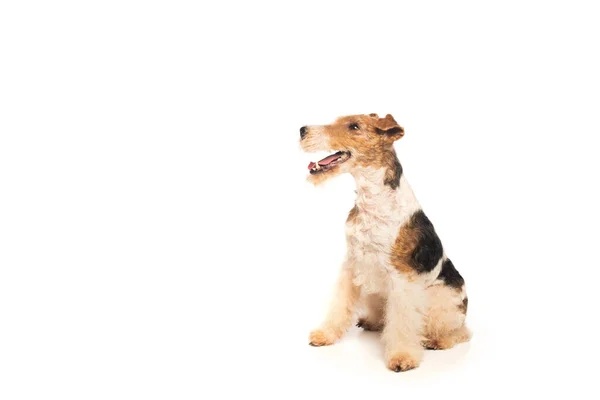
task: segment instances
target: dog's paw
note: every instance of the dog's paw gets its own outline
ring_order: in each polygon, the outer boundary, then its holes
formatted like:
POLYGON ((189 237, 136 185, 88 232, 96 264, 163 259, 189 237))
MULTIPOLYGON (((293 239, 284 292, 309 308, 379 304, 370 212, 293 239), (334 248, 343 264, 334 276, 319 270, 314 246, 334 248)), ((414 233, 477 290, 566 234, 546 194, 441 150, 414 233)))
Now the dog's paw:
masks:
POLYGON ((335 340, 334 336, 322 330, 315 330, 310 333, 309 338, 309 344, 316 347, 323 346, 332 345, 335 340))
POLYGON ((437 340, 428 340, 430 339, 422 341, 422 346, 427 349, 432 350, 439 350, 440 348, 438 344, 437 340))
POLYGON ((390 357, 387 363, 388 368, 393 371, 397 372, 401 372, 410 370, 415 368, 419 366, 420 362, 419 358, 412 355, 404 352, 405 353, 396 353, 390 357))
POLYGON ((372 332, 381 331, 383 328, 383 324, 379 323, 374 323, 367 320, 369 319, 363 318, 359 318, 357 323, 356 326, 365 330, 366 331, 374 331, 372 332))
POLYGON ((429 350, 444 350, 448 349, 452 347, 452 343, 442 339, 429 339, 422 342, 422 346, 429 350))

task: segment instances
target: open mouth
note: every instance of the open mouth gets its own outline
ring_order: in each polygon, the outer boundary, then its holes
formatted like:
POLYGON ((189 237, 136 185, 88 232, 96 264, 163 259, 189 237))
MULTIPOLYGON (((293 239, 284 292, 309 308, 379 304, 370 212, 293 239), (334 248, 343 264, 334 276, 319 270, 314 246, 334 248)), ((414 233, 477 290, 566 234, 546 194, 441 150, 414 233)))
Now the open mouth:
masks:
POLYGON ((343 151, 339 151, 335 153, 324 158, 316 163, 311 161, 308 167, 310 174, 316 174, 325 172, 346 161, 350 158, 350 152, 343 151))

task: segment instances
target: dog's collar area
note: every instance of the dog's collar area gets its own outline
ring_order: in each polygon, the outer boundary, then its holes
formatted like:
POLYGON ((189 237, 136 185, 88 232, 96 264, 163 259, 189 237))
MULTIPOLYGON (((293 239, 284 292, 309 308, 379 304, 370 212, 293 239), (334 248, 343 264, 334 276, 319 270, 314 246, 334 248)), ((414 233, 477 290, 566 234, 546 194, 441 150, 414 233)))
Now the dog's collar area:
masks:
POLYGON ((313 174, 321 173, 331 169, 336 166, 346 161, 350 158, 350 152, 344 151, 339 151, 335 153, 328 156, 317 162, 310 162, 308 166, 309 172, 313 174))

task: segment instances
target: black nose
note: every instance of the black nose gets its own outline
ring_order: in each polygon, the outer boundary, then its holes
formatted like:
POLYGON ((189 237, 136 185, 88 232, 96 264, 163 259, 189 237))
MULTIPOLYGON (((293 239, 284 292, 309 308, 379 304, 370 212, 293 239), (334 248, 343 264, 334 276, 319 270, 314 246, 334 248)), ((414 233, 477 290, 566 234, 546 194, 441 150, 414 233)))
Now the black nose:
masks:
POLYGON ((300 134, 302 140, 306 135, 307 133, 307 128, 308 127, 304 126, 300 128, 300 134))

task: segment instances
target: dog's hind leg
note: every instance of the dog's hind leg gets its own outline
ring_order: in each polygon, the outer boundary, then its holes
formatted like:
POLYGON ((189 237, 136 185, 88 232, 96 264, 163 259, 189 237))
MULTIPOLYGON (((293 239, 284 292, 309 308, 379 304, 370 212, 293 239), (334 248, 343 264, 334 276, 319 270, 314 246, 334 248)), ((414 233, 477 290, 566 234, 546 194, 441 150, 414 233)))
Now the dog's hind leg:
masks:
POLYGON ((339 276, 337 286, 326 317, 320 328, 311 332, 309 337, 310 345, 317 346, 331 345, 337 340, 341 338, 351 325, 354 317, 354 312, 360 296, 360 287, 356 286, 353 281, 354 276, 351 269, 344 265, 339 276))
POLYGON ((465 324, 468 302, 464 287, 460 289, 453 288, 442 284, 429 287, 426 291, 428 298, 428 307, 425 320, 425 339, 423 342, 423 346, 429 349, 434 349, 438 350, 449 349, 459 343, 469 341, 471 337, 471 333, 465 324))
POLYGON ((380 294, 367 294, 364 299, 364 313, 358 320, 357 326, 362 328, 367 331, 381 331, 384 325, 385 309, 385 300, 380 294))

